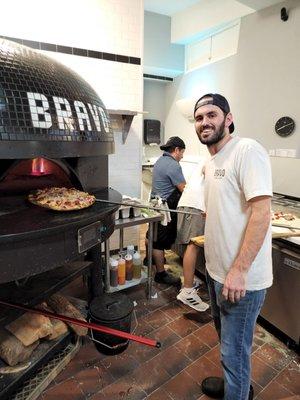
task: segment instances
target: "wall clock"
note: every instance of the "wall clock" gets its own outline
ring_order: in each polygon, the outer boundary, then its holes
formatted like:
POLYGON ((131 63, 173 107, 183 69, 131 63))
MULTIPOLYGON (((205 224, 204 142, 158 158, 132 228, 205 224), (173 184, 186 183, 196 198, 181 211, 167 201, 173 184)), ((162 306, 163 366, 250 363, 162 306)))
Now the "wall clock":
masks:
POLYGON ((294 131, 295 127, 295 121, 290 117, 286 116, 279 118, 275 125, 275 131, 279 136, 283 137, 287 137, 291 135, 294 131))

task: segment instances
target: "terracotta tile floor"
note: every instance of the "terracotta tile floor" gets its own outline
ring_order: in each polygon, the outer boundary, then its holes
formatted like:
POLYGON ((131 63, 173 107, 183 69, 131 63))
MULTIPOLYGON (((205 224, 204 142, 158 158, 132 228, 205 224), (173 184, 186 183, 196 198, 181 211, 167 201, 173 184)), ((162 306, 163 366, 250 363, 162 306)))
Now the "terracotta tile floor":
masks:
MULTIPOLYGON (((218 339, 210 317, 209 312, 198 313, 176 301, 176 289, 156 284, 158 297, 149 302, 146 298, 144 286, 140 285, 127 291, 128 296, 138 304, 135 308, 138 322, 135 333, 161 341, 162 345, 161 350, 132 342, 126 351, 116 356, 105 356, 97 352, 92 342, 87 340, 74 358, 42 394, 38 400, 70 399, 75 400, 87 399, 96 400, 137 400, 141 399, 158 400, 204 400, 209 398, 202 394, 200 384, 205 377, 212 375, 221 375, 218 339)), ((257 324, 255 336, 255 343, 252 357, 253 383, 256 400, 300 399, 300 365, 298 356, 257 324)), ((208 295, 203 284, 199 291, 203 296, 208 295)))

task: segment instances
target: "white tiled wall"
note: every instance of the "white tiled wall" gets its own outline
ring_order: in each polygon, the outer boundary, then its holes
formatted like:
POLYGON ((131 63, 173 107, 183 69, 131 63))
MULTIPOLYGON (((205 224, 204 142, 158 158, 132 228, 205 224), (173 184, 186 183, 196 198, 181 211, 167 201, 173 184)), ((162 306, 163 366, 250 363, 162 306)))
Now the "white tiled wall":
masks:
MULTIPOLYGON (((142 89, 142 69, 141 65, 126 64, 103 60, 93 59, 59 53, 51 53, 47 52, 47 54, 69 66, 86 79, 97 92, 108 109, 116 109, 142 111, 143 96, 142 89)), ((124 145, 122 142, 122 136, 120 132, 115 133, 115 154, 109 156, 109 185, 122 193, 135 197, 140 197, 141 181, 142 132, 142 115, 138 114, 133 120, 130 130, 124 145)))
POLYGON ((38 41, 54 43, 74 47, 85 48, 118 54, 129 55, 140 58, 143 32, 143 0, 52 0, 48 2, 37 0, 11 0, 1 3, 1 12, 2 18, 0 30, 2 35, 38 41))
MULTIPOLYGON (((0 35, 87 49, 140 58, 143 56, 143 0, 52 0, 50 4, 41 5, 39 0, 28 0, 24 2, 17 0, 11 0, 3 5, 1 12, 6 17, 1 20, 0 35)), ((141 111, 143 107, 143 71, 141 65, 130 64, 57 53, 44 52, 70 67, 81 75, 97 92, 108 109, 116 109, 141 111)), ((109 182, 112 187, 118 190, 123 194, 139 197, 141 188, 142 119, 141 114, 135 116, 125 144, 122 144, 120 132, 115 135, 116 150, 115 154, 109 157, 109 182)))

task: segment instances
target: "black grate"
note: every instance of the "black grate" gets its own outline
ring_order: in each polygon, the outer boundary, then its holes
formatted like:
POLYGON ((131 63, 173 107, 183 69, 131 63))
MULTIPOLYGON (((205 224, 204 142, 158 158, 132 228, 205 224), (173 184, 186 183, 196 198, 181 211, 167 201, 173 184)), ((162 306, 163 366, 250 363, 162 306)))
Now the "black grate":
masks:
POLYGON ((107 112, 101 100, 95 91, 80 76, 56 61, 32 49, 0 38, 0 141, 38 141, 83 142, 113 142, 112 130, 107 112))
POLYGON ((62 351, 57 354, 46 364, 41 367, 33 377, 24 382, 24 384, 13 394, 9 398, 9 400, 33 400, 37 399, 44 389, 48 386, 70 361, 78 351, 80 348, 80 344, 78 338, 75 344, 71 343, 65 347, 62 351))

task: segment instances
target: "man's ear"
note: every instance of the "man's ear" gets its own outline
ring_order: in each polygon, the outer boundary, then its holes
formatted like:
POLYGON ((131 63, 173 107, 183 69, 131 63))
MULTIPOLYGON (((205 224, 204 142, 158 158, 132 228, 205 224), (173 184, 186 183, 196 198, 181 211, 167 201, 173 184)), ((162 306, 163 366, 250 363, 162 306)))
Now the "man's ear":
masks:
POLYGON ((230 112, 226 115, 225 122, 225 126, 228 128, 231 124, 233 121, 233 117, 231 112, 230 112))

